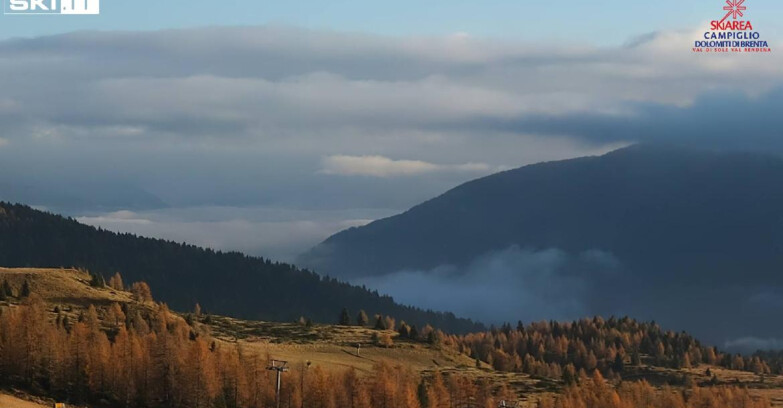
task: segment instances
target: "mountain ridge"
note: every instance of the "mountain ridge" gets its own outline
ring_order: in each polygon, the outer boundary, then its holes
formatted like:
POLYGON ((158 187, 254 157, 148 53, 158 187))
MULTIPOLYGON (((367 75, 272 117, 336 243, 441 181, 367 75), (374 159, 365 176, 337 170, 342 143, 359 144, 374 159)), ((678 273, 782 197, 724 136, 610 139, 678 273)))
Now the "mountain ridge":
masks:
POLYGON ((513 247, 534 253, 553 249, 574 257, 596 250, 616 260, 619 268, 611 273, 581 265, 556 272, 560 275, 582 279, 584 315, 630 314, 638 317, 665 321, 672 327, 688 328, 698 319, 696 332, 714 342, 728 341, 734 334, 750 333, 761 338, 779 338, 783 330, 772 330, 765 321, 783 306, 783 278, 778 272, 783 264, 783 159, 761 153, 714 151, 658 145, 636 145, 601 155, 531 165, 470 181, 395 216, 335 234, 301 257, 298 263, 340 278, 359 281, 367 277, 374 279, 399 276, 400 271, 413 271, 419 276, 431 277, 444 267, 467 268, 478 258, 513 247), (736 325, 730 333, 721 331, 718 318, 710 324, 692 309, 707 304, 736 325))
MULTIPOLYGON (((741 158, 750 158, 754 161, 763 158, 783 174, 783 160, 772 156, 750 153, 733 153, 715 152, 656 145, 635 145, 630 147, 614 151, 601 156, 589 156, 572 159, 539 163, 497 173, 467 182, 448 191, 434 198, 417 205, 402 213, 376 221, 361 227, 353 227, 339 232, 329 237, 322 243, 300 257, 300 262, 317 269, 323 273, 333 273, 337 276, 350 276, 345 269, 337 270, 313 260, 319 258, 319 247, 332 245, 351 235, 364 234, 362 238, 366 238, 395 223, 412 216, 417 216, 424 212, 431 213, 442 210, 444 204, 433 210, 434 206, 439 205, 441 200, 450 199, 455 207, 460 207, 460 202, 472 195, 480 188, 485 188, 484 195, 494 194, 498 197, 505 199, 506 187, 504 183, 530 182, 533 177, 541 177, 534 181, 540 185, 558 180, 547 180, 554 175, 539 173, 563 168, 584 167, 594 167, 603 160, 631 156, 636 157, 638 152, 651 153, 667 156, 670 160, 672 154, 691 157, 691 154, 713 158, 730 157, 734 159, 741 158), (508 180, 508 179, 522 176, 523 180, 508 180)), ((597 187, 610 184, 607 180, 613 177, 609 177, 589 183, 588 187, 597 187)), ((429 269, 444 263, 442 262, 423 265, 407 265, 412 267, 429 269)), ((583 215, 578 209, 569 208, 572 219, 583 215)), ((499 249, 518 242, 505 242, 500 245, 488 247, 485 249, 499 249)), ((540 248, 551 246, 546 244, 531 245, 540 248)), ((373 265, 374 273, 379 272, 378 265, 373 265)), ((697 163, 690 171, 699 171, 697 163)), ((563 247, 562 242, 557 242, 557 247, 563 247)), ((539 211, 547 209, 539 207, 534 209, 539 211)), ((474 222, 469 220, 461 219, 462 222, 474 222)), ((584 246, 580 248, 586 250, 591 248, 584 246)), ((323 251, 328 253, 331 249, 327 248, 323 251)))

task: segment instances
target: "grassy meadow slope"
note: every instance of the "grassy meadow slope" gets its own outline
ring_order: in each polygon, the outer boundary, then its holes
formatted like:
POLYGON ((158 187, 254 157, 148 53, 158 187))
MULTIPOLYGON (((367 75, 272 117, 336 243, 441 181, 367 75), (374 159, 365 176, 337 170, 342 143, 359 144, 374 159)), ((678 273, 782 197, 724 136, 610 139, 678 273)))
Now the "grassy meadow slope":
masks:
POLYGON ((114 302, 121 303, 130 303, 134 302, 129 292, 93 287, 89 285, 91 277, 87 272, 71 269, 6 268, 0 268, 0 279, 7 280, 12 287, 21 288, 25 281, 29 282, 31 292, 38 294, 50 303, 56 303, 87 306, 92 303, 97 306, 110 304, 114 302))
POLYGON ((34 401, 28 396, 23 394, 18 396, 7 394, 0 392, 0 407, 5 408, 51 408, 52 404, 49 402, 40 400, 34 401))

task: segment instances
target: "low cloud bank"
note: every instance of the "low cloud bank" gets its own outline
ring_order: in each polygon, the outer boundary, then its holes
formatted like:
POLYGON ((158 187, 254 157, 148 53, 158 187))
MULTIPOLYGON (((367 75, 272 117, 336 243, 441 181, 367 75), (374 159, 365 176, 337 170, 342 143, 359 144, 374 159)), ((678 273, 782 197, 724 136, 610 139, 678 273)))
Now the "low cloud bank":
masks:
POLYGON ((193 208, 174 208, 135 212, 125 210, 107 213, 84 214, 76 218, 80 222, 117 232, 128 232, 143 236, 159 238, 227 251, 239 251, 250 255, 267 257, 277 261, 292 262, 298 254, 339 230, 365 224, 382 215, 386 215, 384 211, 364 210, 325 211, 251 207, 197 207, 193 208))
POLYGON ((405 270, 379 277, 360 278, 353 281, 393 296, 398 302, 436 310, 449 310, 459 315, 494 324, 522 320, 527 322, 545 319, 568 320, 582 317, 591 314, 590 299, 590 276, 594 273, 611 274, 619 268, 619 261, 611 254, 596 250, 573 254, 554 248, 542 250, 525 249, 513 246, 501 251, 491 252, 481 256, 463 268, 446 265, 427 271, 415 271, 405 270))
POLYGON ((724 348, 729 351, 748 353, 754 352, 760 350, 783 350, 783 339, 771 338, 743 337, 727 341, 724 344, 724 348))
POLYGON ((428 173, 441 172, 462 172, 476 174, 488 174, 505 169, 502 167, 494 167, 485 163, 443 164, 439 164, 418 160, 396 160, 377 155, 367 156, 334 155, 323 158, 320 173, 331 175, 385 177, 412 176, 428 173))

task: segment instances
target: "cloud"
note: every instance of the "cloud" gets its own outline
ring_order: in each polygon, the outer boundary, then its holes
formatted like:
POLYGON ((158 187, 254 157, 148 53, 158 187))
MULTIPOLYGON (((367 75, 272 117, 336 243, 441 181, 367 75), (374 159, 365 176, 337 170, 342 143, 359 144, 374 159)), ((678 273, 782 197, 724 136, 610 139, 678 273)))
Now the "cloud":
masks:
POLYGON ((367 285, 393 297, 403 303, 436 310, 446 310, 487 323, 513 322, 519 319, 529 321, 546 319, 567 320, 575 319, 592 314, 590 277, 586 275, 586 271, 596 271, 600 274, 612 274, 620 266, 614 255, 601 251, 593 250, 578 254, 571 254, 556 248, 541 250, 524 249, 514 246, 503 250, 490 252, 477 258, 464 268, 445 265, 426 271, 405 270, 379 277, 355 278, 354 283, 367 285))
POLYGON ((596 113, 588 113, 557 115, 539 115, 504 121, 482 119, 476 127, 485 128, 491 122, 506 131, 556 135, 569 135, 600 143, 621 141, 674 143, 709 148, 730 148, 735 149, 783 152, 783 141, 780 137, 779 129, 783 128, 783 117, 776 113, 783 110, 783 86, 757 96, 750 96, 741 92, 709 92, 699 96, 688 106, 683 107, 654 103, 634 103, 627 105, 629 115, 611 115, 596 113))
POLYGON ((456 165, 441 165, 418 160, 395 160, 382 156, 362 156, 334 155, 323 158, 320 173, 331 175, 385 177, 410 176, 434 172, 457 172, 480 173, 490 173, 494 170, 490 165, 483 163, 468 163, 456 165))
MULTIPOLYGON (((141 218, 137 213, 126 210, 122 210, 97 216, 87 216, 77 217, 78 221, 89 225, 102 226, 111 226, 115 227, 119 226, 123 226, 127 227, 134 224, 141 225, 148 225, 153 224, 151 220, 145 218, 141 218)), ((121 230, 120 228, 115 230, 121 230)))
POLYGON ((143 236, 165 239, 177 242, 185 242, 224 251, 240 251, 250 255, 261 256, 281 261, 293 261, 296 256, 329 236, 336 230, 365 225, 373 220, 390 214, 385 211, 364 210, 336 211, 313 211, 260 207, 213 207, 172 208, 146 211, 129 211, 125 210, 107 213, 87 214, 76 217, 79 222, 117 232, 128 232, 143 236), (359 215, 365 218, 351 218, 359 215))
MULTIPOLYGON (((67 214, 102 218, 91 220, 123 230, 165 234, 163 224, 177 229, 170 237, 236 249, 288 253, 270 244, 296 229, 289 220, 278 220, 286 226, 258 225, 248 213, 216 224, 195 219, 172 224, 142 211, 130 220, 105 213, 112 210, 166 207, 281 208, 310 211, 345 211, 342 220, 371 219, 366 211, 395 214, 480 175, 508 167, 603 153, 636 141, 669 139, 742 146, 775 146, 774 130, 781 128, 776 110, 782 97, 773 90, 783 83, 782 54, 693 56, 690 43, 700 35, 694 30, 654 33, 617 48, 488 39, 461 35, 438 37, 394 37, 263 25, 259 27, 220 27, 138 32, 87 32, 0 41, 0 136, 6 141, 0 150, 0 195, 58 210, 67 206, 67 214), (247 245, 228 236, 251 237, 242 224, 280 232, 266 244, 247 245), (224 231, 226 237, 209 241, 211 229, 224 231), (363 175, 367 177, 327 177, 323 175, 363 175)), ((310 238, 336 232, 343 224, 318 222, 310 238)))
MULTIPOLYGON (((323 153, 361 155, 388 138, 414 152, 438 137, 446 145, 464 122, 474 123, 471 148, 506 132, 582 137, 594 144, 604 141, 590 134, 607 130, 598 126, 582 130, 564 125, 579 117, 617 119, 604 139, 630 141, 637 135, 624 134, 623 121, 633 120, 646 105, 679 109, 693 104, 704 92, 729 91, 751 96, 761 95, 781 83, 780 55, 695 56, 688 52, 697 30, 655 33, 636 40, 623 47, 603 48, 531 44, 460 36, 403 38, 273 27, 217 28, 146 32, 85 32, 30 39, 13 39, 0 42, 0 85, 6 94, 0 102, 0 115, 10 109, 17 113, 13 126, 23 129, 8 136, 25 138, 31 134, 56 135, 61 140, 90 139, 104 143, 132 140, 141 143, 184 140, 214 146, 224 140, 276 150, 299 145, 304 138, 323 153), (323 152, 350 133, 355 152, 323 152), (536 120, 564 122, 559 128, 537 124, 536 120), (47 68, 57 63, 56 74, 47 68), (508 126, 509 122, 526 126, 508 126)), ((443 162, 445 154, 432 153, 424 161, 443 162)), ((377 152, 388 157, 406 155, 377 152)))
POLYGON ((779 289, 776 291, 769 287, 762 291, 751 295, 748 299, 748 303, 764 309, 783 309, 783 294, 780 293, 779 289))
POLYGON ((727 341, 723 344, 726 350, 746 353, 750 353, 761 350, 763 351, 772 350, 779 350, 783 349, 783 339, 769 338, 743 337, 727 341))
POLYGON ((0 147, 2 147, 8 144, 9 142, 9 140, 4 138, 0 138, 0 147))

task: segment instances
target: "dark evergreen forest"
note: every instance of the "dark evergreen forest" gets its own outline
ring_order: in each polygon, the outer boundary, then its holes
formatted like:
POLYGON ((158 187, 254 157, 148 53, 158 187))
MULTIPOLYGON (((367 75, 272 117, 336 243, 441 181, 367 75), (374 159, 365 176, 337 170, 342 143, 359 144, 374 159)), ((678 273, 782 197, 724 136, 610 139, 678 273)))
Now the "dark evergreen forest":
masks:
POLYGON ((130 234, 120 234, 81 224, 74 219, 36 210, 28 206, 0 202, 0 265, 7 267, 78 267, 107 278, 119 271, 127 282, 146 281, 155 291, 154 296, 176 310, 190 310, 198 302, 207 312, 257 320, 292 321, 304 316, 317 322, 334 323, 341 309, 364 310, 372 314, 390 315, 420 327, 428 324, 449 332, 465 333, 484 329, 480 324, 445 313, 428 311, 396 304, 392 298, 287 264, 234 252, 222 252, 191 245, 141 237, 130 234))

